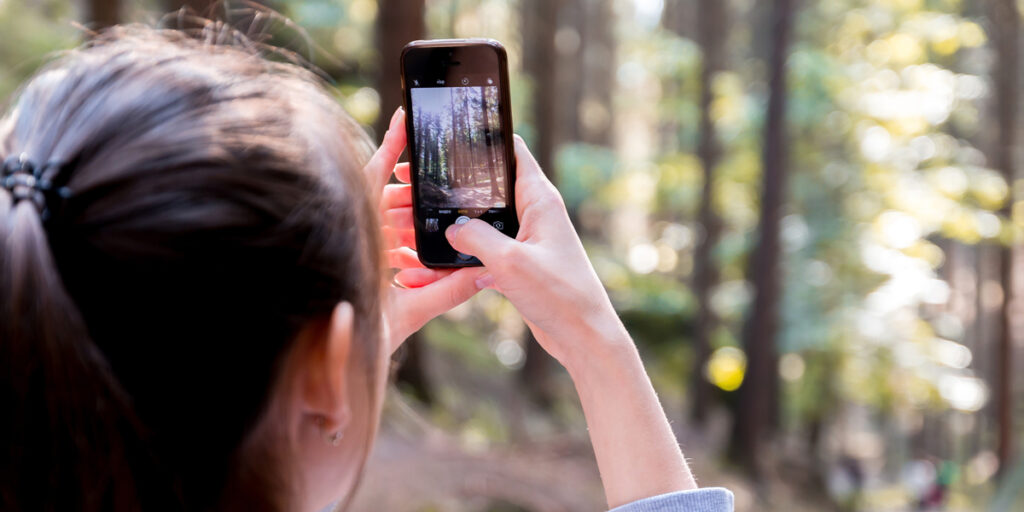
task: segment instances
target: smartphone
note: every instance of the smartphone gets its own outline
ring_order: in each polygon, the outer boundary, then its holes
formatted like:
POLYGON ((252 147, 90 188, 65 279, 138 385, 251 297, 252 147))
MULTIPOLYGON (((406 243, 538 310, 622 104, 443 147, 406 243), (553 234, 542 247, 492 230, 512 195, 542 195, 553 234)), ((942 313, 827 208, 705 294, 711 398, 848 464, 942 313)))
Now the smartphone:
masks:
POLYGON ((415 234, 419 260, 429 268, 446 268, 482 265, 477 258, 454 250, 445 237, 446 227, 479 218, 510 237, 515 237, 519 227, 514 200, 515 164, 507 58, 505 48, 496 41, 488 39, 451 39, 410 42, 402 51, 401 62, 406 127, 408 135, 415 234))

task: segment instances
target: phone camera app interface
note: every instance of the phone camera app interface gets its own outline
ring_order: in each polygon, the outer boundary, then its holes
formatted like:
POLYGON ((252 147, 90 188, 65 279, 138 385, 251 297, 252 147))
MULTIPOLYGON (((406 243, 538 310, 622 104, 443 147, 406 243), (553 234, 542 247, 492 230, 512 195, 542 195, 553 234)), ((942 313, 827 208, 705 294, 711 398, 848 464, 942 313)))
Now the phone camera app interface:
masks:
MULTIPOLYGON (((411 89, 411 104, 416 146, 414 150, 418 171, 418 192, 421 207, 432 213, 445 213, 445 209, 485 209, 504 208, 508 201, 507 179, 505 171, 505 149, 501 129, 499 88, 494 85, 470 85, 455 87, 415 87, 411 89)), ((467 84, 472 83, 467 77, 455 83, 467 84)))

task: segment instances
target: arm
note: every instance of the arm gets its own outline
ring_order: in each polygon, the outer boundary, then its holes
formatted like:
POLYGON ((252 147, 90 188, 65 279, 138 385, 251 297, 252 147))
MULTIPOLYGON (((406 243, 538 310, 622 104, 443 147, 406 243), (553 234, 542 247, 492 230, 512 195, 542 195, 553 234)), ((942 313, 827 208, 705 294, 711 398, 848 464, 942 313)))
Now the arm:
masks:
POLYGON ((477 256, 487 267, 445 271, 422 268, 414 252, 409 166, 396 163, 406 143, 402 125, 404 112, 397 111, 380 149, 366 168, 375 194, 379 194, 390 266, 399 270, 386 309, 393 348, 428 320, 458 304, 487 286, 499 290, 518 308, 540 344, 569 370, 581 400, 609 506, 624 505, 615 512, 648 512, 678 510, 704 512, 732 510, 731 494, 723 490, 691 491, 697 487, 681 453, 633 343, 616 314, 570 222, 562 199, 540 169, 521 139, 516 138, 517 168, 516 198, 521 229, 515 241, 479 220, 449 229, 448 238, 459 251, 477 256), (393 172, 400 184, 385 185, 393 172))
POLYGON ((697 488, 633 343, 626 335, 617 333, 604 341, 608 346, 607 351, 593 354, 584 361, 572 361, 567 366, 580 398, 609 506, 614 507, 643 498, 671 492, 697 488))
POLYGON ((540 344, 569 371, 581 399, 609 507, 616 507, 642 498, 697 488, 631 339, 620 321, 573 228, 559 193, 544 175, 523 142, 516 137, 517 168, 516 199, 521 228, 514 241, 480 220, 450 227, 446 234, 456 250, 479 257, 488 272, 476 278, 479 287, 493 287, 505 295, 519 310, 540 344))

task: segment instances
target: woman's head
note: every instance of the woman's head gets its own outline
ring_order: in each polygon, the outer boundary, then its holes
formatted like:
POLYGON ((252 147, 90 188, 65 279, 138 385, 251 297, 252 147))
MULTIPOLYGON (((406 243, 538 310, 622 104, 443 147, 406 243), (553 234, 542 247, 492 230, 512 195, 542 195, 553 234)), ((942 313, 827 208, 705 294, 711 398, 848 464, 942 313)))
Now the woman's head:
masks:
POLYGON ((353 483, 375 429, 381 378, 380 318, 381 268, 377 221, 360 169, 370 149, 365 136, 309 74, 295 66, 268 62, 254 52, 166 31, 119 28, 60 58, 25 85, 0 123, 0 157, 44 165, 68 196, 49 195, 45 222, 37 205, 0 189, 0 406, 14 421, 1 422, 0 505, 3 509, 72 508, 272 508, 301 494, 320 501, 320 487, 308 474, 322 475, 340 493, 353 483), (330 445, 337 432, 345 437, 337 448, 330 445))

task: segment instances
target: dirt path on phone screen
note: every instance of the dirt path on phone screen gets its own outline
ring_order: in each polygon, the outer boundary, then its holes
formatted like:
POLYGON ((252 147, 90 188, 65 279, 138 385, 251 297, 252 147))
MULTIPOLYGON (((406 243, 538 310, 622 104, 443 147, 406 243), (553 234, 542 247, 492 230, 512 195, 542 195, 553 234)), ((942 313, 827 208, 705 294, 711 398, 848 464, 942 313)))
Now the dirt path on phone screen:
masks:
POLYGON ((452 204, 459 205, 460 207, 473 208, 485 208, 493 206, 494 202, 490 185, 489 184, 484 186, 455 188, 450 190, 452 204))
POLYGON ((447 188, 429 184, 422 185, 421 192, 424 201, 441 208, 489 208, 505 202, 504 195, 500 188, 497 197, 492 193, 491 184, 487 183, 482 185, 447 188))

